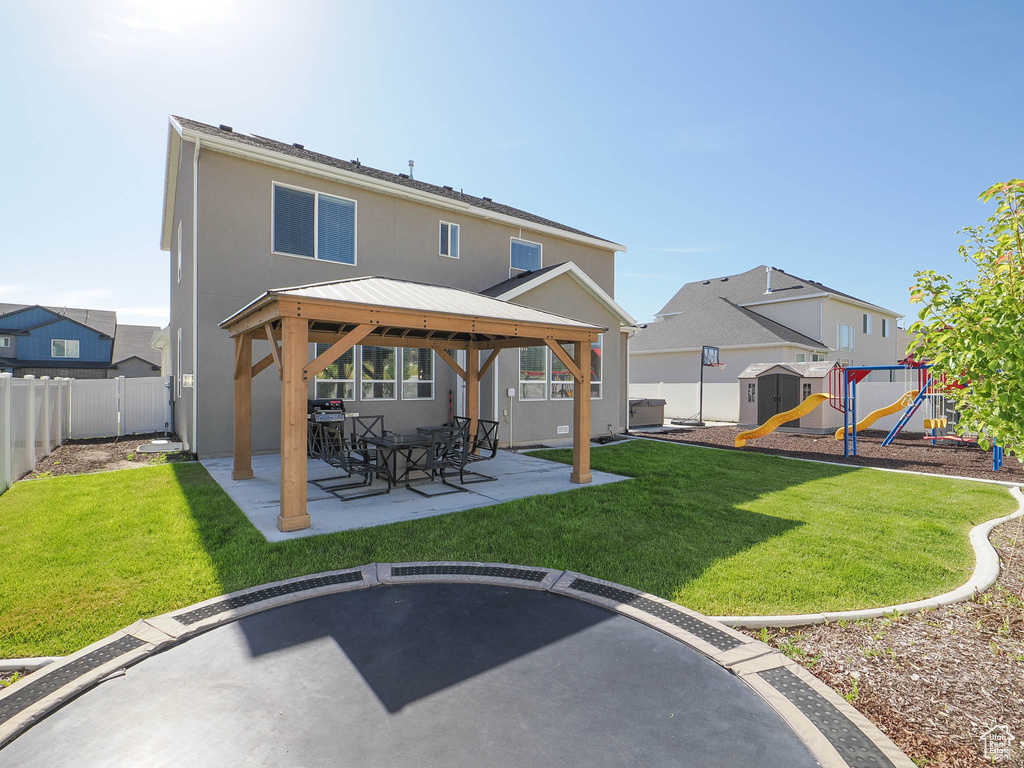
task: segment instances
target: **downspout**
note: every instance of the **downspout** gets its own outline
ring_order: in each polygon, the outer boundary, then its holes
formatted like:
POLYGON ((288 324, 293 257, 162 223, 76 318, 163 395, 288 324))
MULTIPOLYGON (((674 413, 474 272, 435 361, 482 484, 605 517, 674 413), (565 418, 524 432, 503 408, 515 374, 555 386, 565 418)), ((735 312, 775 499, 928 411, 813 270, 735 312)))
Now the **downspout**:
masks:
POLYGON ((827 301, 829 297, 825 297, 819 301, 819 340, 821 344, 827 347, 826 343, 824 342, 823 327, 823 304, 827 301))
POLYGON ((192 453, 198 459, 198 383, 199 379, 197 370, 198 364, 198 206, 199 172, 200 139, 197 135, 195 141, 193 163, 193 227, 192 240, 193 244, 192 279, 193 303, 192 336, 193 356, 192 365, 193 382, 192 407, 192 453))

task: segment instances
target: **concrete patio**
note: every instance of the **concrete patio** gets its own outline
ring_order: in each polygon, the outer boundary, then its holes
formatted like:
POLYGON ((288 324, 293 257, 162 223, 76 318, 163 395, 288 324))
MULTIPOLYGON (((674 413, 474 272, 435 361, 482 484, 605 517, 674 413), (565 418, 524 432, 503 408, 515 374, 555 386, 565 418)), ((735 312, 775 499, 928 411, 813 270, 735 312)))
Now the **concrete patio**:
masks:
MULTIPOLYGON (((494 481, 467 485, 463 492, 427 498, 399 486, 389 494, 351 501, 342 501, 311 483, 307 483, 307 505, 312 527, 298 531, 284 533, 278 530, 277 521, 281 506, 281 463, 279 454, 252 456, 253 479, 232 481, 232 457, 208 459, 201 462, 268 541, 282 541, 301 536, 309 536, 388 524, 470 509, 516 499, 580 489, 580 485, 570 481, 570 469, 567 465, 501 449, 495 458, 479 466, 481 471, 498 479, 494 481)), ((339 476, 339 470, 311 458, 306 464, 309 481, 339 476)), ((592 486, 630 479, 616 474, 593 471, 592 486)), ((377 480, 373 488, 384 488, 384 482, 377 480)), ((433 484, 439 489, 441 485, 439 480, 433 484)))

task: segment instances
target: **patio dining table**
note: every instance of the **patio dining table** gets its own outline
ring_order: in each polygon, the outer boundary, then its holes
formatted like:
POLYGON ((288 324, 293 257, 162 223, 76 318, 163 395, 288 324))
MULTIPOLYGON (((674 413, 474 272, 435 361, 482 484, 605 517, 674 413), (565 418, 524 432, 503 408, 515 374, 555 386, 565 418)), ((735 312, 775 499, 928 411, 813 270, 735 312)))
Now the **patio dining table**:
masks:
POLYGON ((398 455, 404 455, 408 461, 408 455, 411 450, 420 447, 428 447, 431 443, 431 431, 427 431, 414 434, 396 434, 392 433, 382 436, 368 435, 362 438, 363 442, 376 448, 379 455, 379 462, 386 470, 389 487, 395 486, 405 479, 406 471, 400 476, 397 469, 398 455))

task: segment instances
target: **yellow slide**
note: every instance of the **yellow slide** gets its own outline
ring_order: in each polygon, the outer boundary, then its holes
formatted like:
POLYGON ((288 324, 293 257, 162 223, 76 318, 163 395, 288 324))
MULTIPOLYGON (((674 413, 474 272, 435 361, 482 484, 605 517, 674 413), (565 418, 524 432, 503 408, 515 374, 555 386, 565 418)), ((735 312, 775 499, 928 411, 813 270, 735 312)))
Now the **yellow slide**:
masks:
POLYGON ((741 432, 735 437, 735 447, 744 447, 748 439, 754 439, 764 437, 786 422, 799 418, 809 413, 821 404, 829 399, 829 393, 817 393, 809 396, 797 407, 778 414, 772 417, 762 425, 754 429, 741 432))
MULTIPOLYGON (((879 419, 905 409, 909 407, 918 394, 918 389, 905 394, 897 401, 891 405, 874 411, 870 413, 858 423, 856 428, 858 432, 862 431, 879 419)), ((841 426, 835 433, 835 440, 844 440, 844 430, 841 426)), ((848 429, 852 430, 852 426, 848 429)))

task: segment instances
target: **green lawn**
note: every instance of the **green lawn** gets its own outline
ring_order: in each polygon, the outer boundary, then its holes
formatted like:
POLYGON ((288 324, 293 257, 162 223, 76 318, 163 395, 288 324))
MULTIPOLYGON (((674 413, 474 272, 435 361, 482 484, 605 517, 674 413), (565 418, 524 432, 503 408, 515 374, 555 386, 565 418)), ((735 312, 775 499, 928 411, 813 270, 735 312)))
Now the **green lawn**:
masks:
MULTIPOLYGON (((966 533, 976 523, 1011 512, 1016 504, 1004 488, 984 484, 821 465, 760 455, 636 441, 594 450, 593 468, 633 476, 633 480, 372 529, 267 543, 199 464, 180 464, 18 483, 0 498, 0 657, 66 654, 138 619, 180 607, 218 594, 274 580, 377 561, 440 560, 496 561, 576 570, 646 590, 710 614, 797 612, 848 609, 889 604, 933 595, 965 582, 975 564, 966 533)), ((548 451, 544 457, 569 462, 569 451, 548 451)))

